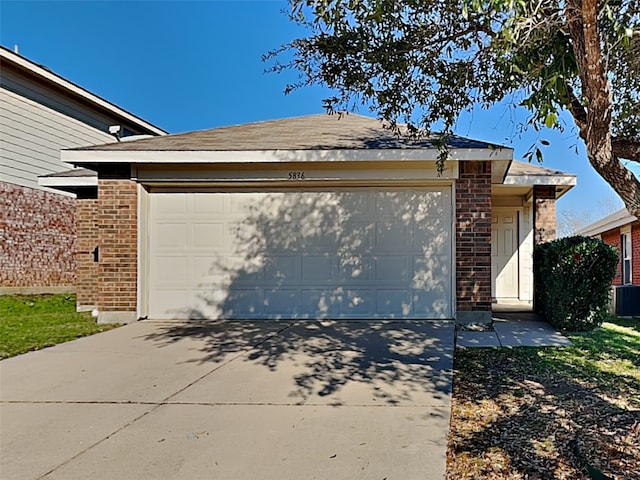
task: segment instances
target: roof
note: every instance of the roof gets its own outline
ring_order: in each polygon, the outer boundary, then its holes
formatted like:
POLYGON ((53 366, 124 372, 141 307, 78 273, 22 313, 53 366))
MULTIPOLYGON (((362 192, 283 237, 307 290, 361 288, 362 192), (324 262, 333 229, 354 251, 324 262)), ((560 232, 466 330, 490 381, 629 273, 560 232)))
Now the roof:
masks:
MULTIPOLYGON (((365 149, 369 150, 406 149, 434 149, 435 135, 427 138, 412 139, 397 135, 380 121, 374 118, 353 114, 317 114, 313 115, 230 126, 170 135, 134 141, 99 145, 73 150, 132 151, 206 151, 325 150, 344 150, 365 149)), ((507 147, 456 136, 450 139, 449 146, 453 149, 511 149, 507 147)))
POLYGON ((19 69, 28 73, 49 84, 61 89, 71 96, 80 98, 83 102, 91 105, 95 108, 108 112, 109 114, 127 121, 135 125, 142 130, 154 135, 166 135, 167 132, 156 126, 127 111, 53 72, 46 67, 39 65, 24 57, 0 45, 0 60, 4 66, 8 63, 19 69))
POLYGON ((97 177, 97 173, 89 169, 83 168, 74 168, 76 169, 67 170, 48 174, 39 176, 39 178, 76 178, 93 177, 97 177))
POLYGON ((519 161, 513 161, 509 169, 508 176, 558 176, 556 175, 565 176, 576 176, 559 170, 547 168, 527 162, 519 161))
POLYGON ((576 176, 572 174, 558 170, 544 167, 526 162, 518 161, 512 161, 504 181, 504 185, 567 185, 574 186, 576 183, 576 176))
POLYGON ((587 226, 582 228, 575 232, 576 235, 591 236, 597 235, 632 223, 638 220, 638 218, 630 214, 626 208, 623 208, 587 226))

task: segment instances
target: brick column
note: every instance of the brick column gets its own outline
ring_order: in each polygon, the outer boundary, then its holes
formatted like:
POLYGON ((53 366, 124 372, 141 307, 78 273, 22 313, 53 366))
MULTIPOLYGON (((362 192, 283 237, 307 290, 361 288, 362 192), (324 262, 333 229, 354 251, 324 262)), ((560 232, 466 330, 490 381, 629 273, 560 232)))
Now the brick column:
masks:
POLYGON ((461 323, 486 323, 491 322, 491 173, 491 163, 487 161, 462 161, 460 165, 459 178, 456 182, 456 300, 457 309, 456 322, 461 323))
POLYGON ((77 264, 76 282, 77 306, 77 311, 86 311, 97 308, 98 300, 97 290, 98 286, 98 263, 94 257, 94 251, 99 244, 98 209, 98 199, 86 199, 78 197, 76 201, 76 229, 77 235, 75 256, 77 264))
POLYGON ((136 320, 137 300, 137 187, 134 181, 126 179, 98 179, 98 216, 99 238, 98 296, 99 322, 109 322, 128 323, 136 320))
POLYGON ((551 186, 534 186, 534 243, 538 244, 550 241, 555 240, 556 236, 556 204, 555 187, 551 186))

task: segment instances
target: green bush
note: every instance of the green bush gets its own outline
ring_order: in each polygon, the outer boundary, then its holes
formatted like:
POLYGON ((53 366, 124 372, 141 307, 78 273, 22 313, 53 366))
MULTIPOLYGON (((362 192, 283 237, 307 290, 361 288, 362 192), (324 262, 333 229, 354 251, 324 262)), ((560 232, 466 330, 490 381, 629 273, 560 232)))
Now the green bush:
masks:
POLYGON ((536 310, 540 313, 555 327, 564 331, 589 331, 601 325, 608 315, 611 284, 619 260, 617 249, 599 240, 587 237, 573 236, 538 245, 534 249, 534 272, 536 295, 535 300, 536 310))

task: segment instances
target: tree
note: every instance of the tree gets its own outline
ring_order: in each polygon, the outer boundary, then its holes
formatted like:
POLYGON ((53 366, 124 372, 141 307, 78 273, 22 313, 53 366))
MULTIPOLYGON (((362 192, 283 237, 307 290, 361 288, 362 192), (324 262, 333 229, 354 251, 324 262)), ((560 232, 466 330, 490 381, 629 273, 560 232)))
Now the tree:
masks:
MULTIPOLYGON (((311 84, 323 84, 334 90, 336 95, 325 100, 325 108, 330 112, 353 109, 359 103, 367 105, 398 132, 403 122, 409 134, 430 133, 436 126, 441 128, 438 145, 442 152, 440 167, 446 158, 446 142, 460 114, 476 105, 487 107, 508 98, 532 112, 526 126, 540 130, 544 128, 563 129, 568 127, 560 119, 560 112, 566 110, 571 114, 580 137, 584 140, 590 164, 619 194, 629 211, 640 218, 640 182, 626 166, 630 162, 640 163, 640 0, 291 0, 291 19, 308 28, 308 36, 297 39, 266 55, 266 59, 275 60, 270 70, 277 72, 292 68, 300 72, 298 81, 287 86, 285 92, 311 84)), ((527 155, 542 162, 542 151, 536 146, 527 155)))

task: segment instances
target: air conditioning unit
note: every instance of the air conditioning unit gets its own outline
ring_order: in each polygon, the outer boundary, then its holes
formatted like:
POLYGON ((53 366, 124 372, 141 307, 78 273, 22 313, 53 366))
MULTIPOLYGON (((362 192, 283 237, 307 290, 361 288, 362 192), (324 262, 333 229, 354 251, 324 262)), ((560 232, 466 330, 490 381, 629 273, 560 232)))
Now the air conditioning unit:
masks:
POLYGON ((613 286, 612 304, 613 314, 620 316, 640 316, 640 285, 625 285, 621 286, 613 286))

